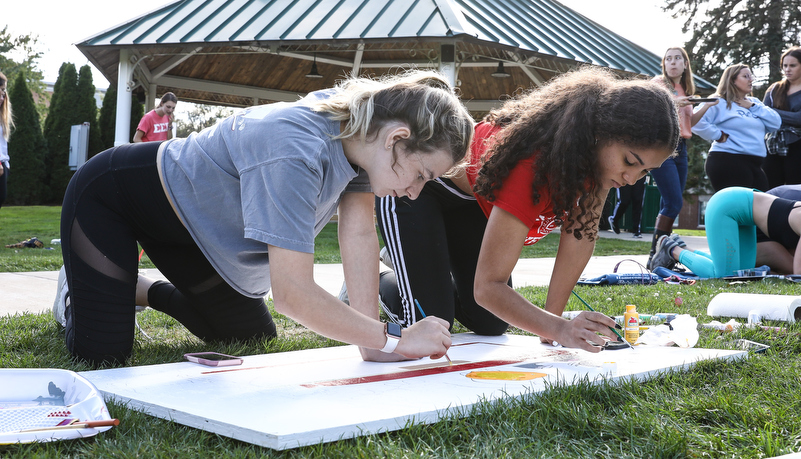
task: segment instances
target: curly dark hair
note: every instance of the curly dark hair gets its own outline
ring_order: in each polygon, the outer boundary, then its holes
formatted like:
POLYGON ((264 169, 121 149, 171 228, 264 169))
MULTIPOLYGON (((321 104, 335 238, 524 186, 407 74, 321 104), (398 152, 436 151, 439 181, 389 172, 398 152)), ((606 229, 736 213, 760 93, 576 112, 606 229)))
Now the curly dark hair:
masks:
POLYGON ((500 108, 489 113, 483 121, 502 127, 488 151, 477 175, 474 192, 490 201, 495 199, 494 190, 499 189, 510 172, 520 160, 535 156, 534 169, 535 176, 531 192, 532 202, 539 202, 542 190, 547 190, 553 205, 553 210, 563 230, 581 240, 585 236, 592 240, 597 236, 600 204, 605 197, 600 197, 598 149, 615 141, 637 148, 657 148, 675 152, 680 132, 677 109, 669 92, 661 85, 643 80, 626 80, 616 77, 611 71, 595 67, 586 67, 556 77, 543 86, 508 101, 500 108), (578 201, 578 215, 569 214, 578 201))

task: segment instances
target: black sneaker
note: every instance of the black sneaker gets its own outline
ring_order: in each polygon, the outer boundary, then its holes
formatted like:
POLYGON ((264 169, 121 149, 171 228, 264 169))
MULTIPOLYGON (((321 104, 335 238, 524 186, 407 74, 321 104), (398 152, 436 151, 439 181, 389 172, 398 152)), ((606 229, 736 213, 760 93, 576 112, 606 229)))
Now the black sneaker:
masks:
POLYGON ((640 232, 636 232, 633 234, 633 238, 642 239, 642 233, 640 232))
POLYGON ((610 227, 610 231, 614 232, 616 234, 620 234, 620 229, 616 223, 614 217, 615 216, 610 216, 609 215, 608 220, 610 227))
POLYGON ((678 245, 680 247, 684 250, 687 246, 687 244, 682 240, 678 234, 674 233, 672 233, 669 237, 675 241, 678 245))
POLYGON ((662 267, 671 270, 675 267, 677 263, 671 255, 672 249, 678 246, 678 243, 667 235, 662 235, 658 240, 655 254, 649 263, 648 268, 651 271, 658 267, 662 267))

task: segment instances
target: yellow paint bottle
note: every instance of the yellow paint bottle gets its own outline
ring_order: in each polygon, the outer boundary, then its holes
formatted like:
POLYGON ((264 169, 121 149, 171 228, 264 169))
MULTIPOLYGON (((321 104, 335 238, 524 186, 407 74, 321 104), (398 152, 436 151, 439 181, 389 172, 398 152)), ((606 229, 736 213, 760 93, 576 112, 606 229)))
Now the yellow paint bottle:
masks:
POLYGON ((625 314, 624 315, 624 338, 632 345, 638 340, 640 332, 639 321, 639 314, 637 313, 635 305, 627 305, 625 314))

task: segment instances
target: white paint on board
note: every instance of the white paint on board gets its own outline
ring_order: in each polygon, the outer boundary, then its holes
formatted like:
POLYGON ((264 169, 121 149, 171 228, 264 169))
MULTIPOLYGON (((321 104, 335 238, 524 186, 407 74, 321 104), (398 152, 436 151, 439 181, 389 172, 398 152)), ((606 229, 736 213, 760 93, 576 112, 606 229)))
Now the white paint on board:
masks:
POLYGON ((540 344, 539 338, 514 335, 487 337, 470 334, 456 334, 449 352, 451 359, 470 363, 448 367, 438 367, 451 372, 410 377, 416 372, 439 371, 414 367, 431 363, 428 358, 413 362, 379 363, 362 361, 355 345, 244 357, 242 366, 214 368, 187 362, 82 372, 105 396, 155 416, 243 441, 275 449, 285 449, 401 429, 409 423, 435 423, 444 416, 466 416, 473 406, 485 400, 520 396, 544 391, 549 383, 569 383, 586 378, 595 382, 605 377, 646 379, 669 369, 686 368, 698 361, 716 358, 739 358, 747 354, 743 351, 735 351, 637 346, 633 349, 592 353, 540 344), (483 370, 531 371, 545 373, 546 377, 525 381, 474 380, 464 376, 481 363, 489 361, 514 361, 510 364, 477 368, 483 370), (353 378, 392 379, 352 384, 353 378))

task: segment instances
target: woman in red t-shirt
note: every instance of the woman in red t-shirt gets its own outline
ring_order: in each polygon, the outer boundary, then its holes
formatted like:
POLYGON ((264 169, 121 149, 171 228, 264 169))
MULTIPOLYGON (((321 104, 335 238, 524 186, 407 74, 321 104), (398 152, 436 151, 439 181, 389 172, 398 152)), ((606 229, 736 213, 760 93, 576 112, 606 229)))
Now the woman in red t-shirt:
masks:
POLYGON ((174 117, 174 112, 177 105, 177 97, 172 92, 168 92, 163 95, 157 108, 149 112, 143 116, 138 125, 133 138, 133 143, 156 141, 164 141, 172 138, 172 133, 174 117))
POLYGON ((510 324, 537 334, 545 341, 598 353, 602 340, 597 333, 616 339, 608 327, 616 325, 612 319, 600 313, 583 312, 571 321, 560 318, 573 288, 591 256, 605 199, 609 188, 631 184, 662 163, 676 148, 680 132, 677 112, 669 91, 653 82, 620 80, 607 70, 588 68, 556 77, 546 85, 506 102, 476 126, 469 163, 461 170, 428 183, 415 201, 404 197, 378 198, 376 209, 389 260, 395 271, 382 274, 381 300, 391 317, 406 327, 421 318, 415 299, 427 313, 453 322, 455 318, 477 334, 502 334, 510 324), (544 309, 532 304, 512 288, 510 276, 524 245, 532 244, 561 225, 561 238, 544 309))

